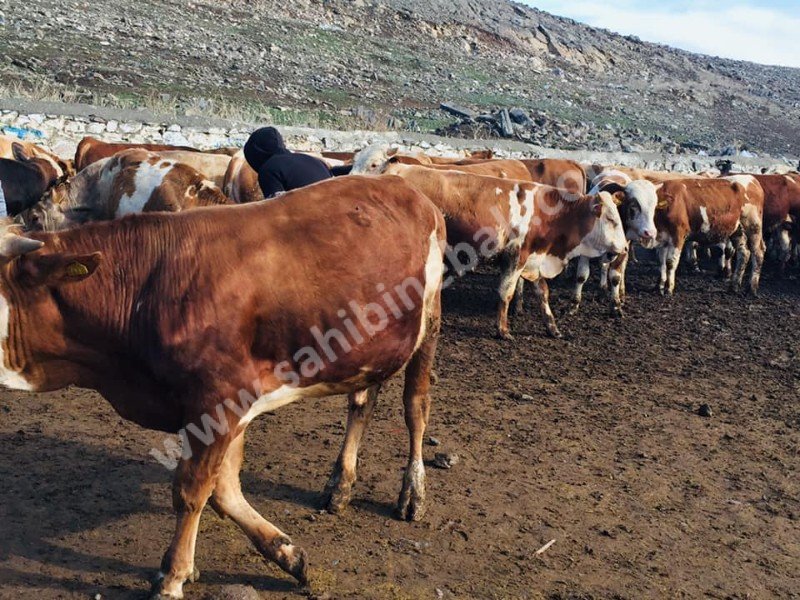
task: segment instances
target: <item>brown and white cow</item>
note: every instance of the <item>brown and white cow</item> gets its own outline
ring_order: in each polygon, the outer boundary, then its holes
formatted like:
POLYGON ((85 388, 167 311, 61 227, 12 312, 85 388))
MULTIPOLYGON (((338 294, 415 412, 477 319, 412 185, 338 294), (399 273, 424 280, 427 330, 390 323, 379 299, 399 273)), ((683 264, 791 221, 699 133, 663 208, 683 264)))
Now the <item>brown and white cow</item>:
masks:
POLYGON ((23 156, 27 158, 36 158, 45 160, 51 164, 59 179, 73 176, 75 172, 73 161, 63 159, 57 155, 33 143, 20 140, 14 137, 0 135, 0 158, 12 160, 22 160, 18 157, 23 156), (20 147, 15 150, 15 146, 20 147))
MULTIPOLYGON (((549 292, 547 280, 560 274, 569 260, 578 256, 597 257, 608 253, 617 254, 625 250, 626 243, 618 211, 610 195, 604 193, 597 196, 573 196, 563 190, 535 183, 480 176, 454 171, 438 171, 425 167, 406 165, 391 160, 384 166, 384 172, 402 177, 432 200, 442 211, 447 222, 448 242, 452 249, 449 257, 458 259, 462 250, 472 255, 467 268, 474 268, 479 260, 501 255, 503 266, 500 285, 497 324, 498 336, 511 339, 508 317, 509 304, 522 278, 535 283, 535 290, 546 327, 550 336, 561 337, 549 303, 549 292)), ((458 260, 458 271, 465 266, 458 260)))
POLYGON ((800 241, 800 189, 800 177, 796 174, 790 174, 776 175, 753 175, 762 187, 765 195, 763 229, 766 238, 771 238, 777 251, 780 272, 783 273, 791 257, 793 243, 800 241))
POLYGON ((323 182, 286 194, 271 202, 202 209, 174 214, 139 214, 53 234, 40 232, 26 239, 3 226, 0 237, 0 383, 11 389, 40 392, 76 385, 96 390, 125 418, 147 428, 179 434, 183 442, 177 461, 172 498, 178 522, 153 592, 157 598, 182 598, 184 581, 193 577, 195 546, 201 514, 208 500, 220 515, 231 517, 264 556, 303 583, 307 581, 307 554, 284 533, 259 515, 243 496, 239 481, 245 430, 256 417, 298 400, 347 393, 351 408, 345 443, 334 471, 334 491, 346 497, 355 478, 356 452, 382 382, 405 368, 404 408, 411 446, 398 504, 399 517, 417 520, 424 512, 425 480, 422 451, 430 404, 430 372, 438 339, 445 226, 441 215, 428 199, 398 178, 348 177, 323 182))
POLYGON ((88 166, 104 158, 109 158, 120 152, 133 149, 147 150, 157 152, 171 151, 200 152, 197 149, 186 146, 179 146, 159 144, 115 143, 105 142, 92 137, 87 136, 82 139, 77 148, 74 161, 75 169, 79 172, 88 166))
POLYGON ((164 211, 175 212, 196 207, 232 203, 221 190, 192 168, 144 150, 135 149, 125 151, 92 164, 69 181, 50 190, 38 204, 22 215, 22 221, 28 229, 53 231, 67 228, 90 221, 111 220, 136 212, 164 211))
POLYGON ((265 199, 259 183, 258 173, 249 165, 244 156, 244 151, 239 151, 231 160, 225 174, 222 186, 223 193, 234 202, 239 203, 246 203, 258 201, 265 199))
POLYGON ((233 158, 226 154, 215 154, 202 152, 180 151, 160 151, 155 153, 167 160, 189 166, 220 188, 223 188, 226 173, 233 158))
POLYGON ((46 191, 56 184, 60 178, 51 161, 45 158, 32 157, 26 154, 23 147, 15 144, 13 152, 15 159, 0 158, 0 180, 6 204, 6 209, 9 215, 14 216, 28 209, 39 201, 46 191))
POLYGON ((720 271, 725 269, 725 250, 730 241, 736 254, 736 266, 731 285, 732 291, 738 292, 742 284, 749 259, 751 263, 750 293, 757 294, 764 255, 762 228, 764 205, 764 190, 753 176, 741 175, 717 179, 690 178, 666 181, 657 188, 660 205, 665 206, 656 210, 655 221, 658 232, 657 240, 661 270, 659 289, 662 293, 673 294, 675 287, 675 278, 682 250, 686 241, 696 241, 702 244, 719 247, 721 252, 720 271))
MULTIPOLYGON (((613 195, 618 206, 623 227, 629 244, 638 243, 647 248, 655 248, 657 231, 654 219, 658 201, 656 186, 648 180, 631 180, 629 176, 621 171, 611 170, 598 175, 594 180, 590 195, 606 192, 613 195)), ((612 314, 622 317, 622 302, 626 294, 625 283, 625 276, 630 254, 629 250, 620 254, 610 263, 605 261, 601 262, 601 290, 611 290, 612 314)), ((590 272, 590 266, 588 257, 579 257, 578 262, 571 314, 577 313, 581 304, 583 287, 588 279, 590 272)))

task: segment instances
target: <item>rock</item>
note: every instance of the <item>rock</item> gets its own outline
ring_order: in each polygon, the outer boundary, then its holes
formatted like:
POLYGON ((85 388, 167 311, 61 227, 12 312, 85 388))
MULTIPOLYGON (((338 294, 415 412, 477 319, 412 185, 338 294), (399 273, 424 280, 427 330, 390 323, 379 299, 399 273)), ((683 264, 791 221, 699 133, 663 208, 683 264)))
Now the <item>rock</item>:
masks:
POLYGON ((500 133, 505 137, 512 137, 514 134, 514 129, 512 121, 508 109, 503 109, 500 113, 500 133))
POLYGON ((446 112, 462 118, 472 119, 475 117, 475 113, 469 109, 455 104, 449 103, 441 103, 440 108, 446 112))
POLYGON ((441 442, 440 441, 439 439, 432 436, 431 435, 428 439, 428 444, 432 446, 439 446, 441 442))
POLYGON ((204 598, 204 600, 262 600, 260 595, 252 586, 236 585, 226 585, 213 592, 209 592, 204 598))
POLYGON ((457 454, 453 453, 436 453, 434 458, 433 465, 438 468, 443 469, 451 469, 452 467, 460 462, 460 458, 457 454))
POLYGON ((709 418, 713 416, 713 411, 709 404, 702 404, 697 411, 699 416, 706 418, 709 418))
POLYGON ((508 111, 511 118, 514 123, 521 125, 527 125, 530 123, 530 119, 527 113, 523 109, 517 108, 513 108, 508 111))

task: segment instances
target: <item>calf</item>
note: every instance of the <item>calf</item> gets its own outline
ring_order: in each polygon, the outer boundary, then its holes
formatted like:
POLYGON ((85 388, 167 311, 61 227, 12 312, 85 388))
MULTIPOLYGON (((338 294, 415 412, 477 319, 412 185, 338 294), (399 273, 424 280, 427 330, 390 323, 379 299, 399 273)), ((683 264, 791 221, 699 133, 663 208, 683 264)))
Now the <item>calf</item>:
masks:
POLYGON ((411 444, 397 510, 402 518, 418 519, 424 512, 425 480, 422 451, 430 404, 430 374, 440 326, 440 295, 445 227, 439 211, 423 196, 397 178, 349 178, 332 180, 289 193, 273 201, 246 205, 208 208, 177 214, 137 214, 115 222, 92 224, 56 234, 39 233, 25 239, 4 226, 0 234, 0 383, 11 389, 40 392, 76 385, 97 390, 124 418, 150 429, 180 434, 182 440, 171 494, 178 523, 153 591, 157 598, 182 598, 184 581, 195 576, 195 543, 202 511, 208 500, 221 516, 230 516, 263 555, 304 584, 307 579, 307 554, 279 529, 259 515, 243 496, 239 479, 246 427, 259 415, 298 400, 348 393, 352 410, 343 448, 334 473, 334 490, 345 497, 355 477, 356 449, 373 408, 378 387, 395 373, 405 368, 404 410, 411 444))
POLYGON ((226 154, 216 154, 200 152, 180 151, 160 151, 155 154, 157 154, 164 159, 177 163, 189 166, 220 188, 223 187, 226 173, 233 158, 226 154))
POLYGON ((54 231, 67 228, 90 221, 112 220, 134 212, 163 211, 175 212, 196 207, 230 203, 229 199, 211 182, 189 166, 174 162, 147 151, 134 149, 122 152, 110 158, 93 163, 70 181, 53 188, 38 204, 22 215, 22 221, 28 229, 54 231))
POLYGON ((23 147, 15 145, 14 149, 15 159, 0 158, 0 182, 7 205, 6 209, 9 215, 14 216, 28 209, 41 199, 46 191, 58 182, 59 176, 51 161, 43 158, 33 158, 24 153, 23 147))
POLYGON ((764 254, 762 227, 764 204, 764 192, 757 180, 751 176, 735 176, 719 179, 686 179, 665 181, 658 189, 659 202, 665 207, 656 210, 655 223, 658 230, 657 242, 661 267, 659 290, 663 293, 674 294, 675 277, 683 247, 686 241, 696 241, 702 244, 719 246, 721 252, 720 269, 725 269, 725 252, 728 242, 732 242, 736 255, 735 273, 731 283, 731 290, 738 292, 741 287, 748 260, 751 260, 751 276, 749 288, 752 294, 757 294, 764 254))
POLYGON ((608 253, 617 254, 625 250, 625 239, 619 215, 610 195, 604 193, 598 196, 571 196, 566 191, 535 183, 479 176, 453 171, 439 171, 389 161, 384 168, 385 173, 399 175, 430 198, 442 211, 446 218, 448 243, 454 248, 453 256, 466 249, 475 257, 469 267, 475 267, 478 259, 500 254, 504 266, 499 289, 500 298, 497 319, 498 336, 511 339, 508 317, 509 303, 522 278, 534 283, 541 311, 549 334, 555 337, 561 336, 550 308, 547 280, 560 274, 569 259, 583 255, 595 257, 608 253))
MULTIPOLYGON (((624 231, 629 244, 636 242, 647 248, 655 248, 657 231, 654 219, 658 201, 656 186, 647 180, 632 181, 628 175, 618 171, 610 171, 600 175, 594 179, 591 194, 606 192, 612 194, 618 206, 624 231)), ((630 250, 620 253, 612 262, 602 262, 601 275, 601 288, 605 290, 611 289, 612 314, 622 317, 622 301, 626 295, 625 282, 625 275, 630 254, 630 250)), ((582 291, 590 273, 589 258, 580 257, 578 262, 571 314, 577 314, 582 298, 582 291)))

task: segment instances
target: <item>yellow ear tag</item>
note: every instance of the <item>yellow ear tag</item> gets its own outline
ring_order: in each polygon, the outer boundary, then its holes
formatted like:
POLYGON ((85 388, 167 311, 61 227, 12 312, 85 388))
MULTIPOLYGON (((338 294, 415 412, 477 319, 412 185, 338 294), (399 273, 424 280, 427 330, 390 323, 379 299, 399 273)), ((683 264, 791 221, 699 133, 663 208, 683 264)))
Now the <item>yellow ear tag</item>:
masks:
POLYGON ((66 273, 71 277, 78 277, 88 275, 89 271, 87 267, 83 264, 79 262, 73 262, 67 266, 66 273))

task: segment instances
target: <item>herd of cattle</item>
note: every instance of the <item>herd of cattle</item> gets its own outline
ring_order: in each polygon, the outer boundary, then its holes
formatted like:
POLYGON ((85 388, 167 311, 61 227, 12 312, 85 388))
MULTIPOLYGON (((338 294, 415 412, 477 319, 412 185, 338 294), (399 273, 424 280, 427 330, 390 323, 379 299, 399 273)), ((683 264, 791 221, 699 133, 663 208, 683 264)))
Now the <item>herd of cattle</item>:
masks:
POLYGON ((76 385, 98 390, 123 417, 151 429, 182 434, 183 448, 175 475, 173 498, 178 524, 154 587, 154 598, 181 598, 184 581, 195 579, 194 553, 200 515, 206 503, 236 522, 264 555, 303 583, 307 578, 307 554, 245 501, 239 482, 245 428, 258 415, 302 398, 348 393, 349 411, 345 441, 326 489, 328 508, 335 513, 347 507, 356 478, 357 451, 383 381, 405 368, 404 409, 411 444, 397 510, 402 519, 419 519, 425 511, 425 483, 421 447, 430 409, 430 377, 440 326, 440 291, 453 248, 483 259, 497 256, 501 271, 496 325, 499 336, 510 339, 509 312, 513 299, 521 301, 523 280, 531 282, 549 334, 560 336, 549 302, 548 280, 560 275, 571 260, 577 263, 573 310, 578 310, 591 259, 601 259, 603 287, 609 290, 613 312, 620 314, 625 293, 625 272, 633 243, 659 251, 661 292, 672 295, 681 254, 692 260, 698 248, 718 250, 720 271, 738 292, 750 265, 749 291, 756 294, 768 241, 783 272, 793 257, 800 237, 800 175, 688 175, 579 164, 572 161, 494 159, 489 152, 453 159, 392 153, 383 148, 319 156, 344 175, 264 201, 255 174, 237 149, 202 152, 191 148, 114 144, 87 138, 80 143, 74 160, 66 161, 33 144, 0 137, 0 180, 9 217, 0 230, 0 383, 12 389, 41 392, 76 385))

